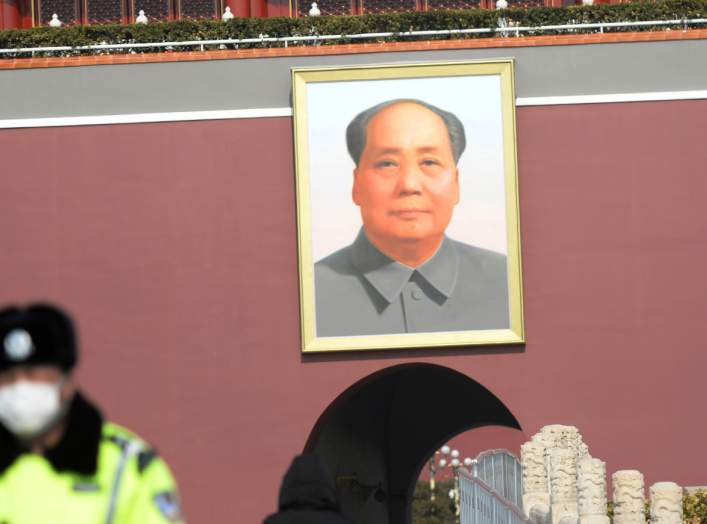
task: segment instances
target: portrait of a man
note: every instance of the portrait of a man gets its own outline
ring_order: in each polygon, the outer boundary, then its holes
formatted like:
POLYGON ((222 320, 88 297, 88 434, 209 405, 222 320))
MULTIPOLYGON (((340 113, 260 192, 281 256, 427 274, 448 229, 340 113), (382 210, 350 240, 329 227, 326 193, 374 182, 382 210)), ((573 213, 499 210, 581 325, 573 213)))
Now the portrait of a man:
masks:
POLYGON ((504 344, 524 342, 518 213, 513 62, 504 59, 485 62, 459 62, 292 69, 302 352, 504 344))
POLYGON ((360 210, 362 226, 353 243, 315 263, 316 326, 318 336, 370 335, 508 328, 509 320, 506 257, 501 254, 453 240, 444 234, 460 197, 457 163, 467 146, 464 125, 454 114, 417 99, 395 99, 378 104, 359 113, 348 126, 346 134, 347 149, 355 165, 352 181, 352 201, 360 210))

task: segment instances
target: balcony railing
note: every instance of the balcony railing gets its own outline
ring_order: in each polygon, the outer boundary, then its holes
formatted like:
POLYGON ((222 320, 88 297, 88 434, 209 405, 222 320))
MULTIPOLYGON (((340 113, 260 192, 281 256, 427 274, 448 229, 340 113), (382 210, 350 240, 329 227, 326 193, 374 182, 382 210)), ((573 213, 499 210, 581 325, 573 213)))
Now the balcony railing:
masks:
POLYGON ((79 46, 45 46, 8 48, 0 49, 0 58, 9 57, 44 55, 70 55, 103 54, 109 52, 123 52, 127 53, 181 50, 234 49, 240 46, 285 47, 292 45, 317 45, 325 42, 334 43, 339 40, 359 42, 374 41, 384 38, 394 38, 400 40, 413 39, 422 39, 435 36, 448 36, 479 35, 509 37, 517 37, 525 34, 538 35, 548 32, 577 34, 609 31, 613 29, 656 28, 676 26, 686 30, 690 27, 697 27, 707 25, 707 17, 697 19, 686 19, 622 22, 608 22, 585 24, 573 24, 538 26, 515 26, 511 27, 438 30, 352 34, 274 37, 264 35, 258 38, 174 41, 109 44, 99 44, 79 46))

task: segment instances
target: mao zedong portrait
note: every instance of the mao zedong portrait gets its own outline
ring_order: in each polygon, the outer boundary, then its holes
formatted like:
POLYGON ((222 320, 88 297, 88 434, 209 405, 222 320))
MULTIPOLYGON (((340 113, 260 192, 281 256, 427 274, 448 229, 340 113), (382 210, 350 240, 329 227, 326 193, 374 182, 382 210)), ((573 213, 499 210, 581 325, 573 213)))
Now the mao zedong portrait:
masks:
POLYGON ((467 145, 462 122, 451 113, 418 100, 400 99, 381 103, 358 114, 349 124, 346 133, 347 147, 354 164, 352 193, 353 203, 360 208, 362 227, 353 243, 315 263, 316 324, 318 336, 345 336, 395 334, 509 328, 509 314, 506 256, 453 240, 445 234, 460 196, 457 164, 467 145))

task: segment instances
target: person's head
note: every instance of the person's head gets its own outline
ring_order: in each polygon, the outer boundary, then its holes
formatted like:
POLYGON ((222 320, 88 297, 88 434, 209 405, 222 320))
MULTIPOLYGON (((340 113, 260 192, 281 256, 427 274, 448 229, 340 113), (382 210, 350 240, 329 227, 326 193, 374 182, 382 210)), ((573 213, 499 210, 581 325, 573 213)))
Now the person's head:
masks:
POLYGON ((23 308, 12 306, 0 310, 0 423, 21 439, 33 439, 49 431, 62 418, 75 391, 71 375, 77 359, 76 338, 73 323, 68 315, 56 307, 45 304, 38 304, 23 308))
POLYGON ((365 231, 372 242, 389 255, 405 245, 420 243, 434 247, 438 246, 451 219, 454 207, 459 202, 459 189, 457 163, 466 146, 464 126, 455 115, 418 100, 400 99, 379 104, 362 112, 354 118, 347 128, 347 146, 355 164, 352 196, 355 204, 359 206, 365 231))

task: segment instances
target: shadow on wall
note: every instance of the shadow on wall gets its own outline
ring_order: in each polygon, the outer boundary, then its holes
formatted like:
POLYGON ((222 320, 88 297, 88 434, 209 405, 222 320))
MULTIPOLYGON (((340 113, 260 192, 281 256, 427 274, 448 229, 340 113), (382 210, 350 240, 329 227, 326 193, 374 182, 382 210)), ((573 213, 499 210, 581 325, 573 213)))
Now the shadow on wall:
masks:
POLYGON ((343 514, 355 524, 409 524, 412 498, 418 476, 430 455, 451 437, 469 429, 491 425, 521 429, 516 418, 496 396, 473 379, 452 369, 432 364, 404 364, 384 369, 361 380, 337 397, 323 413, 313 428, 304 451, 317 454, 335 478, 337 491, 343 514))

